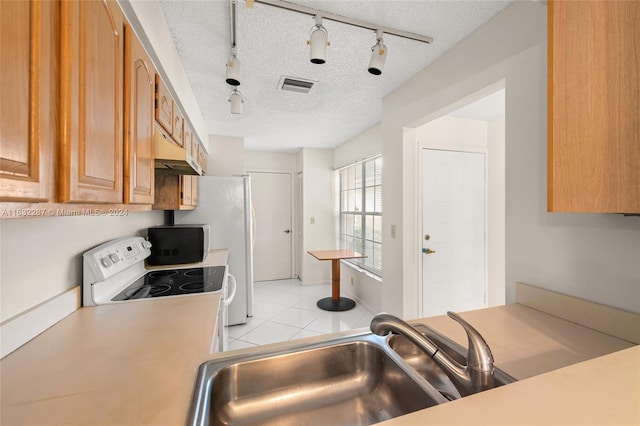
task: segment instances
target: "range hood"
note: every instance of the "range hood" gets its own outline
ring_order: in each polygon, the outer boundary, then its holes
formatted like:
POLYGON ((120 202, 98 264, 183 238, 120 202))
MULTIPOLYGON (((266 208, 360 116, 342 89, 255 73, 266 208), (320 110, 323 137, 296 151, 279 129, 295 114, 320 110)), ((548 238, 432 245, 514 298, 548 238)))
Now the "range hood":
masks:
POLYGON ((170 174, 175 175, 202 175, 202 170, 196 159, 189 154, 187 150, 170 141, 163 131, 154 125, 155 166, 156 173, 170 174))

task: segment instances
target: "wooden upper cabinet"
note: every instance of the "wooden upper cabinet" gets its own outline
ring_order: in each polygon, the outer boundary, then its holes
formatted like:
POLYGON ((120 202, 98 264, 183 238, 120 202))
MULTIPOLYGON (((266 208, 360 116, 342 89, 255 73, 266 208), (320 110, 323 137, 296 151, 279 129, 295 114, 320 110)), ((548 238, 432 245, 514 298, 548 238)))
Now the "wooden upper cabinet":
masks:
POLYGON ((61 63, 60 118, 61 132, 59 197, 61 202, 88 202, 123 203, 123 186, 122 182, 123 166, 122 110, 123 102, 123 50, 124 42, 122 13, 115 0, 85 1, 61 1, 61 63))
POLYGON ((548 104, 548 210, 560 212, 640 213, 640 1, 576 1, 550 0, 548 4, 548 65, 549 69, 548 104))
POLYGON ((192 139, 193 141, 192 133, 191 129, 189 125, 186 121, 184 121, 183 130, 183 144, 186 151, 189 155, 193 155, 192 152, 192 139))
POLYGON ((193 132, 189 124, 188 124, 185 119, 184 124, 184 130, 183 135, 184 143, 184 147, 188 155, 192 157, 193 160, 197 162, 197 142, 193 136, 193 132))
POLYGON ((173 128, 173 101, 170 93, 159 75, 156 74, 155 79, 156 102, 155 111, 155 119, 165 130, 170 136, 173 128))
POLYGON ((181 193, 181 197, 180 206, 181 208, 193 206, 192 196, 192 192, 193 182, 192 176, 188 175, 180 175, 181 193))
POLYGON ((171 134, 176 143, 180 146, 183 146, 183 131, 184 119, 175 101, 172 103, 173 115, 173 125, 171 134))
POLYGON ((0 201, 47 202, 53 197, 56 131, 55 116, 57 77, 57 4, 49 1, 0 1, 0 201))
POLYGON ((131 27, 125 25, 125 65, 124 90, 124 203, 153 204, 154 200, 154 142, 153 135, 154 127, 155 70, 151 61, 131 27))
POLYGON ((207 162, 207 154, 202 145, 198 144, 197 155, 198 160, 197 160, 202 170, 202 175, 206 174, 207 162))
POLYGON ((198 196, 197 193, 198 186, 197 185, 198 176, 194 175, 180 175, 156 174, 155 179, 156 191, 153 209, 160 210, 187 210, 194 209, 197 205, 198 196))
POLYGON ((197 207, 198 203, 198 188, 199 176, 195 175, 188 176, 191 178, 191 206, 196 207, 197 207))

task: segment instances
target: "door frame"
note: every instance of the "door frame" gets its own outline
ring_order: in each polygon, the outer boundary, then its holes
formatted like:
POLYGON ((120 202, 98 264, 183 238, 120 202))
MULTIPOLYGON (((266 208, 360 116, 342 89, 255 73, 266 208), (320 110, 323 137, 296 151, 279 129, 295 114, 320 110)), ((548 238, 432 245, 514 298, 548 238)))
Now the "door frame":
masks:
MULTIPOLYGON (((295 234, 294 243, 294 247, 298 247, 302 248, 304 239, 303 232, 304 227, 303 226, 303 187, 304 177, 303 172, 298 172, 295 177, 294 192, 295 199, 294 202, 294 228, 295 234)), ((294 269, 294 278, 298 278, 301 282, 302 280, 301 276, 302 274, 301 268, 302 264, 302 254, 301 250, 295 250, 294 258, 295 262, 294 269)))
POLYGON ((284 174, 289 175, 289 195, 290 199, 289 214, 291 222, 292 232, 290 233, 291 253, 291 257, 290 262, 291 266, 290 275, 290 279, 295 277, 296 266, 295 255, 297 248, 296 238, 293 236, 297 234, 298 223, 297 225, 294 214, 295 199, 294 198, 295 194, 294 187, 294 172, 290 170, 270 169, 251 168, 246 170, 245 174, 256 173, 284 174))
POLYGON ((424 192, 423 183, 423 177, 424 173, 423 169, 422 152, 424 149, 484 154, 484 306, 488 306, 488 279, 489 235, 487 232, 489 207, 488 189, 488 159, 489 153, 487 148, 482 148, 474 146, 439 144, 435 142, 417 141, 416 148, 416 155, 418 159, 418 171, 417 199, 418 227, 419 231, 414 241, 415 246, 417 273, 417 310, 419 319, 423 317, 423 308, 422 304, 423 296, 423 262, 424 256, 422 253, 424 229, 423 210, 423 196, 424 192))

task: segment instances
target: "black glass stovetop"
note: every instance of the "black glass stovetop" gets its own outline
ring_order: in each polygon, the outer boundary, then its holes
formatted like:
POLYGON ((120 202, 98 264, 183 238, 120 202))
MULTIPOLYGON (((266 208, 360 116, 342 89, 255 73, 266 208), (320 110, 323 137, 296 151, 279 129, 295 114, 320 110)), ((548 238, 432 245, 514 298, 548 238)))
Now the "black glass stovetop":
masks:
POLYGON ((160 297, 212 292, 221 290, 223 286, 225 266, 208 267, 151 271, 141 277, 112 299, 110 301, 119 301, 160 297))

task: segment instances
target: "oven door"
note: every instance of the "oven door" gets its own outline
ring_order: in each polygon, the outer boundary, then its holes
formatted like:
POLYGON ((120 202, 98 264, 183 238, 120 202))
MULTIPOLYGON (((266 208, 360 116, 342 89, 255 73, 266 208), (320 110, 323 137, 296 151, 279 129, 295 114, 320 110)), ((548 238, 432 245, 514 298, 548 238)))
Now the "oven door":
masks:
POLYGON ((237 288, 237 283, 235 277, 231 274, 227 273, 224 282, 222 292, 222 296, 218 312, 218 349, 221 353, 227 349, 228 341, 228 308, 235 297, 237 288))

